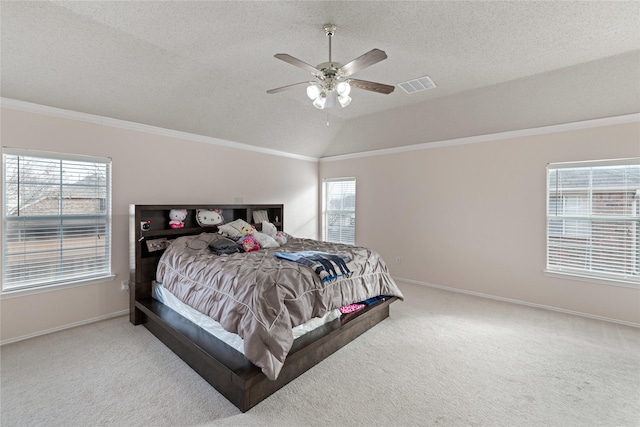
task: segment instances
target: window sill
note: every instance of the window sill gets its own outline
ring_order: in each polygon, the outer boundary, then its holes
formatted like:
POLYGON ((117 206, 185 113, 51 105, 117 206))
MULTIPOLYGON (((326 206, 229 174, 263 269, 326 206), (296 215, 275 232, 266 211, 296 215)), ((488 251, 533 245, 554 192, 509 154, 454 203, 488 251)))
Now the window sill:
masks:
POLYGON ((579 274, 545 269, 542 273, 546 276, 569 280, 581 281, 605 285, 623 287, 635 289, 640 289, 640 282, 638 282, 627 280, 618 280, 609 278, 581 275, 579 274))
POLYGON ((77 287, 92 285, 104 282, 113 281, 117 276, 113 274, 101 277, 74 282, 59 284, 40 286, 28 288, 24 288, 4 290, 0 293, 0 300, 37 294, 77 287))

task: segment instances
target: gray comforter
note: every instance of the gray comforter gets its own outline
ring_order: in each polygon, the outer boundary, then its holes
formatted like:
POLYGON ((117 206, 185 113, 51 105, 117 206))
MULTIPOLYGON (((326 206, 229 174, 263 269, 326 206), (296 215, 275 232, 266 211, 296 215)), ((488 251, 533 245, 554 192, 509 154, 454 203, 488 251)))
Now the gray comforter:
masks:
POLYGON ((403 297, 382 259, 377 253, 366 248, 291 237, 287 243, 279 248, 227 255, 214 255, 208 246, 211 241, 220 238, 218 234, 203 233, 197 236, 185 236, 174 240, 164 253, 158 265, 156 280, 183 302, 218 321, 226 330, 236 333, 244 339, 245 356, 271 379, 277 378, 293 342, 292 328, 313 318, 323 316, 327 311, 380 295, 403 297), (303 250, 312 250, 333 253, 348 253, 351 260, 347 265, 352 274, 324 283, 311 268, 292 261, 279 259, 274 256, 274 252, 296 252, 303 250))

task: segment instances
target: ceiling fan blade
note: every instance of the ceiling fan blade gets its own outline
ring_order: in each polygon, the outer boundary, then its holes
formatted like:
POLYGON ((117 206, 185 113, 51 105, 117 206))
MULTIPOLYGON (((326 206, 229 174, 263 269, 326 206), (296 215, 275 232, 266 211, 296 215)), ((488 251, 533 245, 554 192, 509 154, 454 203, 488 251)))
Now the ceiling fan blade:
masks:
POLYGON ((299 83, 291 84, 289 85, 273 89, 267 91, 268 94, 272 94, 281 92, 294 87, 305 85, 305 86, 310 84, 312 82, 301 82, 299 83))
POLYGON ((343 66, 337 71, 344 76, 349 76, 362 69, 372 65, 383 60, 387 58, 387 56, 385 52, 379 49, 372 49, 372 50, 364 54, 343 66))
POLYGON ((274 55, 276 58, 291 64, 298 67, 302 69, 310 72, 315 75, 321 74, 321 71, 305 62, 298 59, 292 56, 287 54, 280 53, 274 55))
POLYGON ((376 92, 384 94, 389 94, 393 92, 395 88, 394 86, 373 82, 355 79, 349 79, 350 86, 360 89, 376 92))

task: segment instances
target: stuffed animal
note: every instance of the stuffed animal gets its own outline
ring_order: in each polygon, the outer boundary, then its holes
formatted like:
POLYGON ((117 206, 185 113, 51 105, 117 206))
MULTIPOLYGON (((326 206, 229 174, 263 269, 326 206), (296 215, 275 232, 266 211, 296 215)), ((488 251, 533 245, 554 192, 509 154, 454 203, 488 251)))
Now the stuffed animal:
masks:
POLYGON ((170 219, 169 224, 170 228, 175 229, 180 228, 184 228, 184 221, 187 216, 187 209, 171 209, 169 213, 169 217, 170 219))
POLYGON ((241 232, 243 237, 239 239, 237 243, 242 244, 244 252, 249 252, 259 250, 260 248, 258 241, 255 239, 254 235, 255 231, 255 227, 246 225, 241 228, 241 232))
POLYGON ((284 233, 279 231, 279 233, 278 231, 274 237, 273 237, 279 245, 283 245, 287 242, 287 238, 285 234, 284 233))
POLYGON ((262 232, 272 237, 280 246, 286 243, 287 241, 286 235, 282 232, 277 230, 276 226, 271 223, 267 221, 262 221, 262 232))

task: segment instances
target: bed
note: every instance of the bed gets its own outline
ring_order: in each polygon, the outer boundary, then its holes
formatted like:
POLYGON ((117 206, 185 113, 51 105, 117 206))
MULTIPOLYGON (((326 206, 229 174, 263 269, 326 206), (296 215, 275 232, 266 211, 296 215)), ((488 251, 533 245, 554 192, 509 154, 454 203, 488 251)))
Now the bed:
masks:
POLYGON ((365 248, 303 239, 283 233, 284 205, 195 205, 181 206, 185 213, 181 228, 169 228, 169 212, 175 207, 166 205, 130 205, 131 276, 130 287, 130 321, 135 325, 142 324, 242 411, 246 411, 387 317, 390 304, 403 297, 378 254, 365 248), (242 237, 239 224, 251 225, 263 248, 254 251, 225 253, 217 252, 219 244, 242 237), (225 224, 212 224, 201 221, 202 212, 216 212, 225 224), (222 335, 217 335, 196 319, 201 317, 223 328, 222 335), (167 299, 157 295, 166 293, 186 310, 170 305, 167 299), (265 243, 265 234, 275 237, 277 244, 265 243), (233 342, 225 339, 227 333, 233 337, 233 342))

